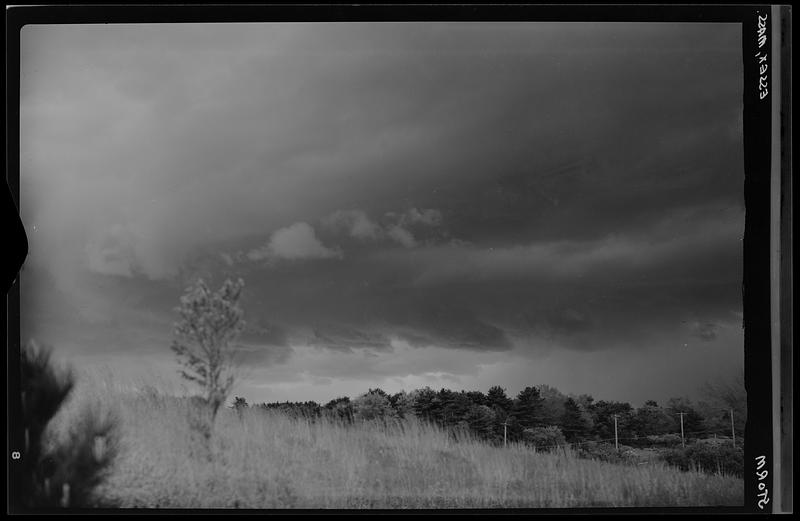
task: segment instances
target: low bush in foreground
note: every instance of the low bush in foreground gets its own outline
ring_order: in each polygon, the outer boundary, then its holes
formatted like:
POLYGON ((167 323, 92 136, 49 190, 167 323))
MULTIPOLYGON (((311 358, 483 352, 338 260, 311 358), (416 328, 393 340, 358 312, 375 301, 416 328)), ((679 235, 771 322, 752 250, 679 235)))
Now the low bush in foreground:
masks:
POLYGON ((21 464, 15 477, 18 481, 19 497, 13 498, 27 509, 105 506, 111 506, 96 494, 96 489, 107 475, 116 454, 117 444, 117 424, 114 415, 104 413, 84 399, 77 406, 71 397, 76 382, 71 371, 57 368, 51 361, 51 349, 29 342, 21 351, 21 383, 22 427, 24 436, 24 449, 21 464))

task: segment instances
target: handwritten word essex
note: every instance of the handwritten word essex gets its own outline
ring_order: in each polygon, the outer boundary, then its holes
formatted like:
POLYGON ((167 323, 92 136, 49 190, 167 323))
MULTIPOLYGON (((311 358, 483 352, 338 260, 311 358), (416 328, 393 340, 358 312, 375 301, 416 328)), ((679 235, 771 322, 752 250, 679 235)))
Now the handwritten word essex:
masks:
MULTIPOLYGON (((768 57, 767 53, 762 54, 760 50, 755 56, 757 59, 757 64, 759 68, 759 81, 758 85, 759 93, 759 99, 763 100, 768 94, 768 79, 767 75, 768 65, 767 61, 768 57)), ((764 15, 758 14, 757 31, 757 40, 758 48, 761 49, 767 42, 767 37, 766 32, 767 28, 766 23, 768 18, 766 14, 764 15)))

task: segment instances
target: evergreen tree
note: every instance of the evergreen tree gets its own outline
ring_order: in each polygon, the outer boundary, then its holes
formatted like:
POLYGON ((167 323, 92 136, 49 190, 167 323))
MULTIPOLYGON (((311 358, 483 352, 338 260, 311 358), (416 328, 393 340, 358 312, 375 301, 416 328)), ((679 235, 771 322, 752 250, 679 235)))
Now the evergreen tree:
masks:
POLYGON ((51 361, 51 348, 40 347, 31 340, 20 352, 21 399, 22 415, 20 426, 24 434, 24 446, 19 448, 22 456, 11 484, 16 494, 10 499, 27 508, 80 507, 104 506, 94 493, 95 489, 108 475, 117 453, 120 434, 116 417, 110 414, 103 414, 89 403, 71 415, 64 438, 47 440, 46 430, 71 393, 75 382, 72 370, 58 370, 51 361))
POLYGON ((596 438, 607 440, 613 439, 615 435, 615 430, 614 415, 617 415, 617 437, 622 438, 631 437, 630 426, 633 409, 631 405, 627 403, 600 400, 592 405, 591 412, 594 424, 593 432, 596 438))
POLYGON ((487 405, 494 409, 499 416, 503 418, 509 414, 513 406, 513 402, 507 395, 505 389, 499 386, 492 386, 487 393, 487 405))
POLYGON ((430 422, 435 422, 439 413, 438 408, 438 399, 435 391, 428 387, 415 391, 413 408, 415 416, 430 422))
POLYGON ((513 402, 506 394, 505 389, 499 386, 492 386, 487 393, 487 405, 493 410, 496 423, 494 427, 494 437, 499 440, 503 440, 504 432, 508 432, 508 426, 500 425, 504 422, 508 423, 508 416, 513 406, 513 402))
POLYGON ((543 402, 538 390, 533 387, 527 387, 518 393, 518 395, 514 401, 511 413, 523 429, 530 428, 541 425, 541 421, 543 402))
POLYGON ((437 415, 440 419, 441 424, 446 426, 458 424, 459 419, 457 412, 456 395, 457 394, 447 389, 440 389, 437 394, 439 407, 439 411, 437 415))
POLYGON ((658 403, 652 400, 648 400, 642 407, 638 408, 633 416, 631 423, 631 427, 635 435, 640 437, 644 436, 659 435, 679 432, 680 429, 678 419, 673 417, 658 405, 658 403))
POLYGON ((683 412, 683 421, 684 433, 687 438, 704 430, 703 418, 689 398, 670 398, 667 403, 666 411, 670 416, 678 418, 678 428, 680 428, 680 418, 679 414, 683 412))
POLYGON ((591 418, 587 412, 574 398, 570 397, 566 399, 564 406, 564 412, 561 423, 563 432, 567 441, 572 442, 580 441, 587 438, 592 428, 591 418))
POLYGON ((404 391, 401 391, 389 397, 390 404, 396 412, 398 417, 402 418, 406 418, 414 415, 414 400, 412 396, 404 391))
POLYGON ((437 394, 441 405, 443 424, 447 426, 456 425, 465 418, 467 412, 472 404, 464 392, 458 393, 445 389, 443 389, 437 394))
POLYGON ((472 404, 465 413, 464 420, 468 425, 471 432, 475 433, 479 438, 492 441, 494 437, 496 420, 494 411, 489 407, 485 405, 480 405, 472 404))
POLYGON ((473 404, 478 405, 488 405, 488 400, 486 395, 479 391, 467 391, 466 394, 469 399, 473 404))
POLYGON ((547 385, 543 385, 538 387, 540 396, 542 399, 542 404, 541 423, 544 425, 551 425, 555 426, 560 425, 562 417, 564 413, 564 404, 567 397, 556 388, 547 385))
POLYGON ((704 399, 697 404, 697 409, 703 418, 703 430, 707 430, 723 436, 730 436, 731 429, 730 422, 730 415, 732 409, 736 436, 743 436, 747 418, 747 396, 742 373, 733 378, 712 383, 706 383, 701 389, 704 399))

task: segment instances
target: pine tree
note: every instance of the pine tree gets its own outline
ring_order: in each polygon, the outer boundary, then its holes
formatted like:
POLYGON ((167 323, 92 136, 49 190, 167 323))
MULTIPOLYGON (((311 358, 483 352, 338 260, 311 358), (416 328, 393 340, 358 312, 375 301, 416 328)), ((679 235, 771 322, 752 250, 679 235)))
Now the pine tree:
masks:
POLYGON ((560 425, 564 410, 564 403, 567 397, 557 389, 551 386, 545 385, 538 386, 540 396, 542 399, 542 408, 541 421, 543 425, 560 425))
POLYGON ((513 439, 513 428, 514 424, 513 419, 509 419, 509 415, 513 406, 513 402, 506 394, 505 389, 499 386, 492 386, 487 393, 487 404, 493 411, 495 415, 495 419, 496 423, 494 429, 495 440, 503 440, 504 432, 510 441, 513 439), (502 426, 503 421, 512 425, 502 426))
POLYGON ((564 408, 564 413, 562 417, 562 429, 568 442, 572 442, 584 439, 588 436, 592 427, 591 419, 588 414, 574 398, 570 397, 565 401, 564 408))
POLYGON ((425 388, 416 390, 413 394, 414 399, 413 408, 414 413, 417 417, 425 420, 429 422, 433 422, 437 420, 438 410, 438 401, 436 392, 426 386, 425 388))
POLYGON ((413 405, 414 401, 412 395, 401 390, 400 392, 396 393, 389 398, 392 407, 400 418, 406 418, 414 415, 413 405))
POLYGON ((51 362, 51 348, 40 347, 31 341, 21 352, 22 426, 24 430, 24 449, 15 479, 20 493, 14 500, 19 500, 27 508, 102 506, 94 496, 93 491, 104 479, 117 453, 119 435, 116 418, 87 406, 68 421, 65 439, 56 439, 46 444, 45 431, 73 389, 74 379, 72 371, 58 371, 51 362))
POLYGON ((239 301, 244 284, 241 279, 234 282, 227 279, 219 291, 212 293, 201 279, 181 297, 181 305, 177 309, 181 317, 174 330, 175 338, 171 347, 183 369, 179 371, 183 378, 196 383, 201 387, 204 401, 207 407, 206 414, 195 419, 195 426, 199 427, 206 439, 210 438, 213 423, 220 406, 224 403, 234 383, 234 349, 232 342, 244 327, 243 312, 239 305, 239 301))
POLYGON ((678 418, 673 417, 666 411, 659 406, 658 403, 652 400, 648 400, 642 407, 638 408, 632 418, 631 425, 637 436, 643 436, 658 435, 670 433, 674 433, 679 430, 679 422, 678 418))
POLYGON ((478 405, 474 404, 465 412, 464 419, 468 425, 470 430, 482 439, 492 440, 495 428, 496 420, 494 411, 486 405, 478 405))
POLYGON ((512 413, 523 429, 536 427, 541 425, 541 418, 543 401, 537 388, 531 387, 525 387, 518 395, 513 405, 512 413))
POLYGON ((499 386, 492 386, 487 393, 487 399, 488 405, 494 409, 503 417, 507 416, 510 412, 513 406, 513 402, 507 395, 505 389, 499 386))
POLYGON ((631 436, 630 427, 633 411, 632 406, 628 403, 601 400, 594 403, 591 410, 594 426, 594 432, 595 436, 601 439, 612 439, 615 435, 615 414, 616 416, 616 427, 617 437, 624 438, 631 436))
POLYGON ((683 413, 684 427, 684 431, 687 437, 704 430, 703 422, 704 418, 700 414, 692 403, 689 398, 672 398, 667 401, 667 413, 674 417, 679 415, 679 413, 683 413))

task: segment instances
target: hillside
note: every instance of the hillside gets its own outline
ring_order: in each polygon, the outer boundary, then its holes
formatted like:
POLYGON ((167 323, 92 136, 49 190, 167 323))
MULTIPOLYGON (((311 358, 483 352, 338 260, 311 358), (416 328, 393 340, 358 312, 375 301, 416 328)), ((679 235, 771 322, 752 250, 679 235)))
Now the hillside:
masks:
POLYGON ((658 463, 630 466, 577 458, 571 451, 540 453, 517 443, 501 448, 471 438, 455 439, 443 429, 411 419, 400 422, 362 422, 350 425, 326 418, 311 421, 277 412, 251 408, 238 412, 226 408, 218 417, 212 442, 208 448, 189 425, 194 406, 190 400, 168 396, 152 389, 146 392, 124 392, 109 386, 95 383, 81 387, 53 425, 52 434, 56 436, 80 404, 92 403, 96 409, 115 411, 121 426, 120 452, 109 477, 97 490, 99 503, 121 507, 203 508, 457 508, 739 505, 743 496, 743 482, 738 478, 680 471, 658 463))

